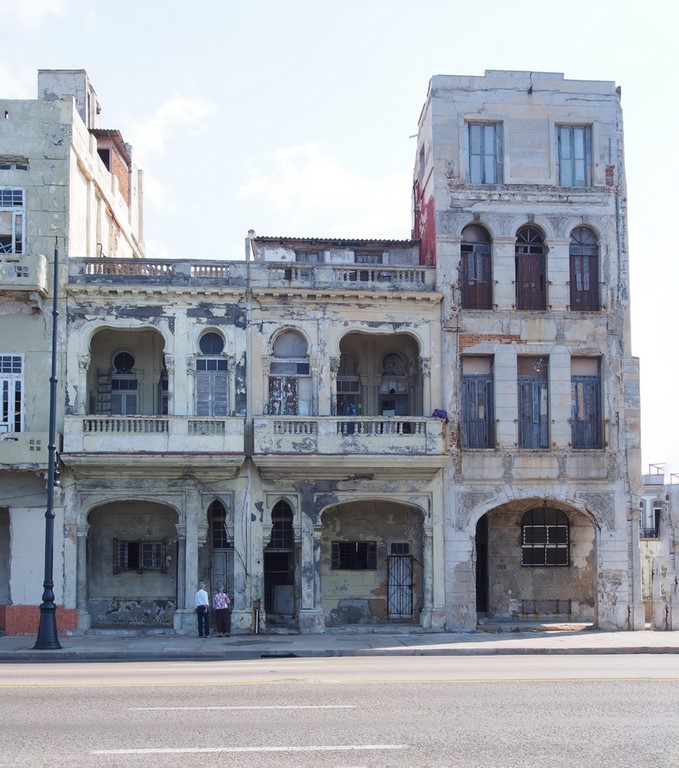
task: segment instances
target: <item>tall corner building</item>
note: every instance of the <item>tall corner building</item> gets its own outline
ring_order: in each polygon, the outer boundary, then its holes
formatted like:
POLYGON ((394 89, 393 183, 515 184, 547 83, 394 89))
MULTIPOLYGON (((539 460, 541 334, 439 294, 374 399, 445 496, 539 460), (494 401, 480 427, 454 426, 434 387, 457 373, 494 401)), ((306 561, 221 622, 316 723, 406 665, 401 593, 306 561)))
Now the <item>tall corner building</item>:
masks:
POLYGON ((450 418, 449 459, 445 474, 445 582, 447 627, 474 628, 477 622, 528 617, 590 622, 604 628, 644 628, 638 560, 639 420, 638 362, 630 350, 630 308, 625 177, 620 89, 612 82, 567 80, 559 73, 488 71, 481 77, 433 76, 420 118, 414 181, 414 237, 420 240, 421 263, 434 266, 442 299, 442 405, 450 418))

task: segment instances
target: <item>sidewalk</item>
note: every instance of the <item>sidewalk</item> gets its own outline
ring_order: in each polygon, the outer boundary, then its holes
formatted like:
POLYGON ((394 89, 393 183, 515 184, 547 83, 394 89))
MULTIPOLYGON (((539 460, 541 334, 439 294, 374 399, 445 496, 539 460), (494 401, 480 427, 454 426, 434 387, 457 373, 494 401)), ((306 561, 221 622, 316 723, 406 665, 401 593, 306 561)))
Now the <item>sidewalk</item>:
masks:
POLYGON ((243 660, 296 657, 463 655, 598 654, 679 654, 679 632, 647 631, 630 631, 608 632, 589 629, 584 631, 519 631, 459 633, 426 633, 354 630, 330 630, 318 635, 280 634, 240 635, 227 638, 163 634, 133 634, 128 631, 114 634, 79 634, 58 636, 62 649, 34 651, 35 637, 23 636, 0 636, 0 662, 12 662, 185 660, 243 660))

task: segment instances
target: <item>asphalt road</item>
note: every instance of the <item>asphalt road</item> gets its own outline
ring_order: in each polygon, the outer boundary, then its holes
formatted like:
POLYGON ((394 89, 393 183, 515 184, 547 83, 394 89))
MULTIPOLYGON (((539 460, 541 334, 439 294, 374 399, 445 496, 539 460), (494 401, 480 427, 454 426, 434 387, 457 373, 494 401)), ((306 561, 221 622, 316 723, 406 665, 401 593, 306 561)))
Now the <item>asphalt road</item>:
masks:
POLYGON ((679 657, 665 655, 557 656, 282 659, 254 661, 84 664, 0 664, 0 767, 159 766, 228 766, 368 768, 390 766, 485 768, 677 768, 679 764, 679 657))

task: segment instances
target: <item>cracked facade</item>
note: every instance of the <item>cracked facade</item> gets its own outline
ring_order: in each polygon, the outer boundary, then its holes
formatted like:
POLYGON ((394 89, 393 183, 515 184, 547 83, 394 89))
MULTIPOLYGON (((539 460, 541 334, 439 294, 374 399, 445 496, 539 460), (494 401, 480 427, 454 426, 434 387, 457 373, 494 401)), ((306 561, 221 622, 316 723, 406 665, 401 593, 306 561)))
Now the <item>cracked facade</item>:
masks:
MULTIPOLYGON (((0 445, 0 614, 8 632, 32 631, 40 599, 46 446, 50 282, 46 275, 54 236, 66 244, 61 275, 59 414, 61 488, 57 498, 55 577, 60 628, 160 627, 194 633, 193 595, 200 580, 233 595, 232 631, 248 632, 288 627, 311 633, 338 626, 399 622, 434 630, 470 630, 480 623, 520 618, 588 622, 604 628, 644 628, 640 555, 638 365, 630 350, 628 265, 620 94, 611 82, 570 81, 550 73, 488 72, 482 77, 433 77, 421 115, 414 175, 411 241, 264 237, 248 232, 246 261, 151 261, 144 257, 139 173, 119 132, 99 128, 97 99, 83 71, 40 72, 38 101, 0 103, 11 118, 0 122, 0 137, 15 159, 0 166, 0 190, 20 190, 20 205, 3 197, 1 326, 6 330, 0 356, 8 400, 0 445)), ((677 628, 676 595, 666 592, 667 628, 677 628)))

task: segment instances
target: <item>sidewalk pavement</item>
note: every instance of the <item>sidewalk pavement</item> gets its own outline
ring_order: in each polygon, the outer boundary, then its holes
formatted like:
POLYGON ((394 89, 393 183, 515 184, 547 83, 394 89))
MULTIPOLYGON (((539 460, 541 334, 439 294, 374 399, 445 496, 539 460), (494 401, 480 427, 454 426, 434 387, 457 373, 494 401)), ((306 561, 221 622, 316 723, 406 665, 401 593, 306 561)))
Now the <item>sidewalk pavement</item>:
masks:
POLYGON ((244 660, 299 657, 467 655, 594 654, 679 654, 679 631, 624 631, 612 632, 589 629, 581 631, 563 630, 536 631, 516 630, 498 632, 442 633, 427 633, 400 630, 354 628, 327 631, 317 635, 281 634, 238 635, 221 638, 215 635, 205 638, 170 633, 144 634, 127 631, 100 633, 76 633, 59 636, 60 650, 34 650, 35 636, 0 636, 0 662, 72 662, 170 660, 244 660))

